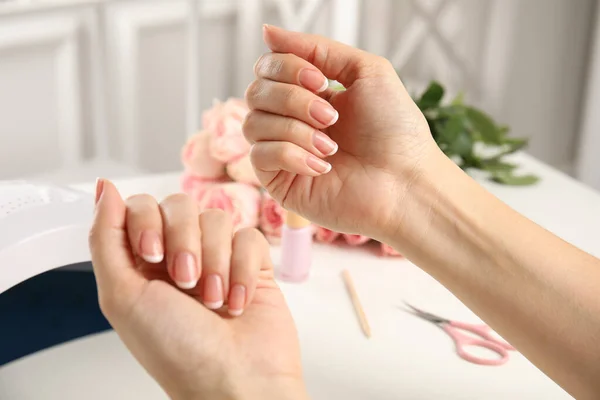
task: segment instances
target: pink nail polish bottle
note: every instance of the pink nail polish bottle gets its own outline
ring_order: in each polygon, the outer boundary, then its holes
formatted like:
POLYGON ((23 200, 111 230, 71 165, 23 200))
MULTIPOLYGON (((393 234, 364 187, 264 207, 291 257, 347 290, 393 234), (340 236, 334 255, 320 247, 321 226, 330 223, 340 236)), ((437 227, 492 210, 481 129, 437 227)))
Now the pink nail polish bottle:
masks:
POLYGON ((310 221, 307 220, 291 212, 287 212, 285 223, 282 229, 282 250, 280 272, 279 274, 281 279, 290 282, 300 282, 304 281, 308 278, 312 261, 312 253, 313 231, 310 221))

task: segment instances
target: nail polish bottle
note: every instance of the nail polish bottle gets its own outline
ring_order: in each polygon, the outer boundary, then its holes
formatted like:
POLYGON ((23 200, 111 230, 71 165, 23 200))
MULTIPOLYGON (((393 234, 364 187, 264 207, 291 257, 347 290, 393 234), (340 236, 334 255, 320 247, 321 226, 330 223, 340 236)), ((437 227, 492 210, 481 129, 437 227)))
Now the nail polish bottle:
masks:
POLYGON ((285 225, 282 228, 282 243, 281 252, 280 279, 290 282, 302 282, 308 278, 312 261, 312 253, 313 231, 310 221, 290 212, 286 212, 285 225))

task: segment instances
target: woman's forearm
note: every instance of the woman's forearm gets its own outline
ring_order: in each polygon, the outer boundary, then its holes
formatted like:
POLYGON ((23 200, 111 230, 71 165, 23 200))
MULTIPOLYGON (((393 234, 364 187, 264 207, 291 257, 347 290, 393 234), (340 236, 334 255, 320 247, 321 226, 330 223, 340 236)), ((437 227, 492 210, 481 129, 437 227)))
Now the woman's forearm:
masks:
POLYGON ((390 236, 390 241, 403 251, 407 257, 443 284, 539 368, 577 398, 596 398, 600 393, 600 261, 560 239, 519 214, 497 199, 464 173, 449 160, 443 159, 431 171, 423 174, 415 182, 400 206, 399 231, 390 236))

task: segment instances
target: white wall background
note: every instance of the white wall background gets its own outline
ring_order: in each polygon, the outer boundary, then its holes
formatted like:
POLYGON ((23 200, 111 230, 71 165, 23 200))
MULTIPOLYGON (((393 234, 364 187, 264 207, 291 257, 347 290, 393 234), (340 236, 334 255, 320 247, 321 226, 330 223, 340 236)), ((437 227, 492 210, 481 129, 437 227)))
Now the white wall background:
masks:
POLYGON ((404 81, 415 92, 433 78, 441 80, 453 92, 465 89, 470 100, 511 126, 516 134, 533 138, 529 151, 542 160, 570 172, 582 153, 578 145, 596 3, 592 0, 208 0, 47 0, 0 4, 0 179, 41 175, 60 181, 94 179, 98 174, 109 177, 180 169, 179 150, 191 129, 190 120, 198 121, 200 111, 210 105, 213 99, 240 96, 252 77, 252 63, 263 51, 260 26, 265 22, 327 35, 390 58, 400 70, 404 81), (195 22, 196 42, 190 42, 190 21, 195 22), (198 18, 190 18, 192 9, 198 10, 198 18), (191 49, 197 56, 196 62, 189 58, 191 49))

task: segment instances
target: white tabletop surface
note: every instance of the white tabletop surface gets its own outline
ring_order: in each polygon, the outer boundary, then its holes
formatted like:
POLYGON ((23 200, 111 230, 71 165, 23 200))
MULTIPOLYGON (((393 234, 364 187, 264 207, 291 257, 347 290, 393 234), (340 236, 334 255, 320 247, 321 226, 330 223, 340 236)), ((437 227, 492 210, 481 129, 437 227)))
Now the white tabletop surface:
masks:
MULTIPOLYGON (((551 400, 571 398, 518 353, 513 353, 509 362, 502 367, 482 367, 465 362, 456 355, 450 338, 438 328, 396 308, 405 300, 426 309, 455 319, 478 322, 478 318, 443 287, 408 261, 377 257, 366 249, 344 249, 328 246, 316 246, 312 274, 308 282, 301 285, 281 284, 294 316, 300 333, 307 384, 314 399, 541 399, 551 400), (342 268, 350 269, 372 328, 373 336, 370 340, 363 336, 340 276, 342 268)), ((114 333, 110 332, 79 339, 35 354, 0 368, 0 398, 24 400, 31 399, 91 400, 100 399, 164 399, 165 395, 128 354, 114 333)), ((523 188, 505 187, 482 181, 485 186, 508 204, 556 234, 596 256, 600 256, 600 195, 566 176, 524 155, 515 157, 529 171, 541 176, 542 180, 537 186, 523 188)), ((149 193, 158 198, 179 190, 178 175, 172 174, 115 182, 124 196, 141 192, 149 193)), ((275 262, 279 259, 279 249, 274 247, 272 251, 275 262)), ((85 190, 93 190, 93 184, 77 186, 85 190)))

